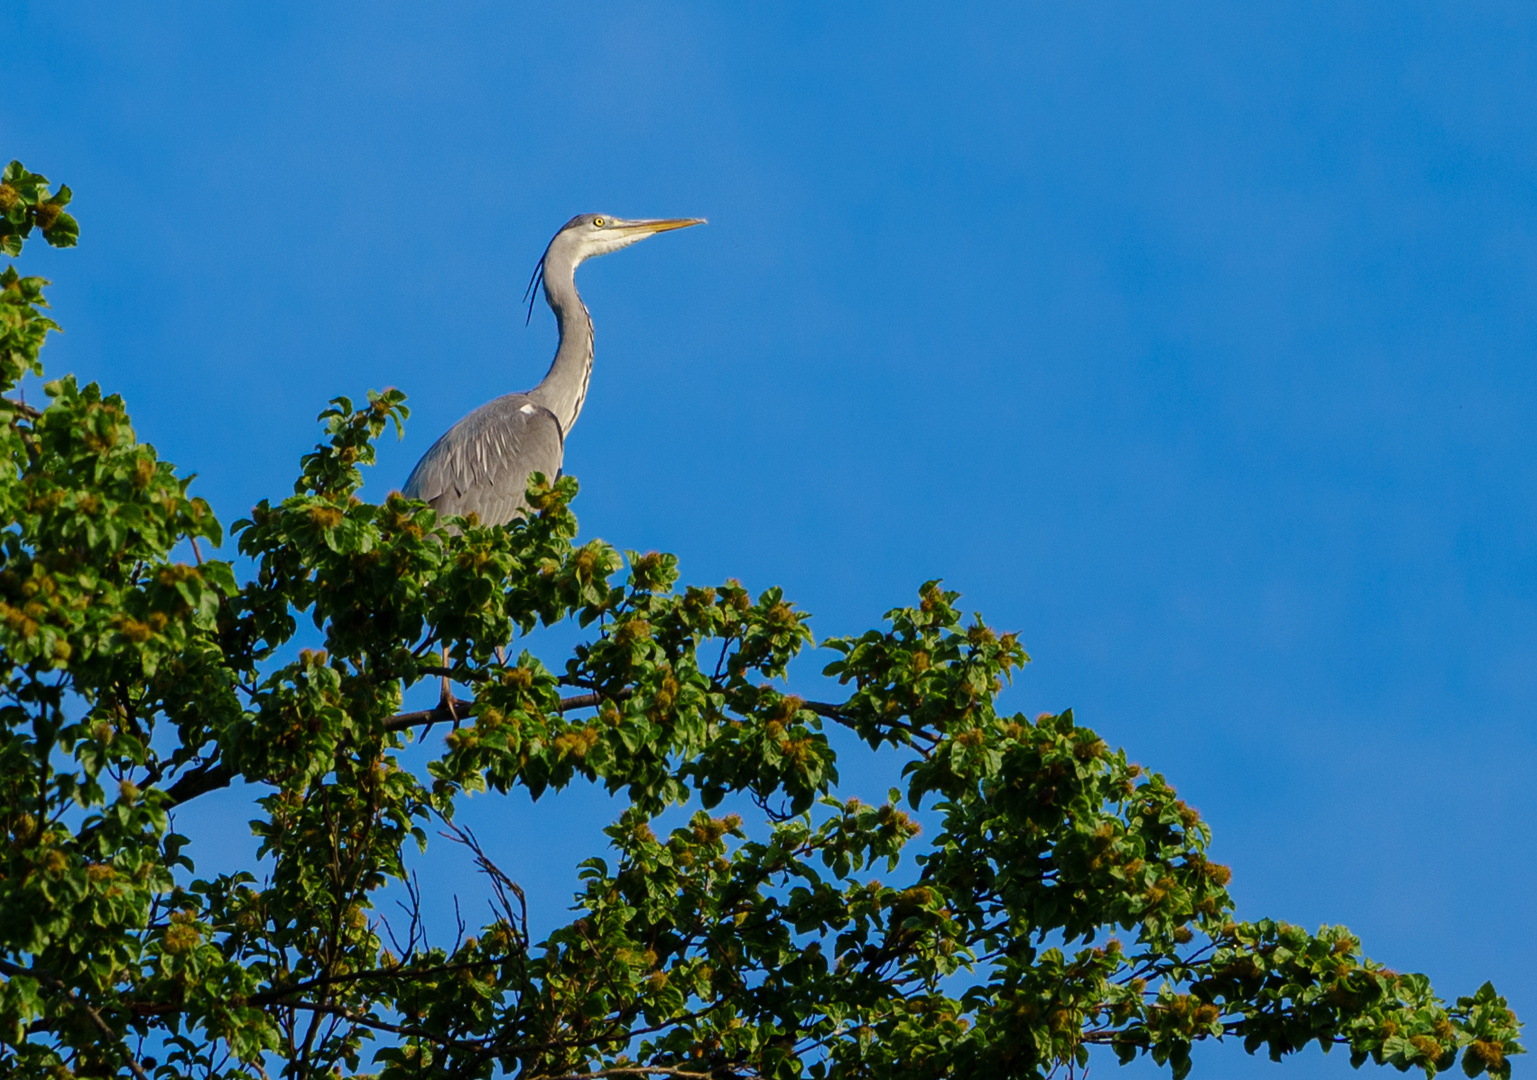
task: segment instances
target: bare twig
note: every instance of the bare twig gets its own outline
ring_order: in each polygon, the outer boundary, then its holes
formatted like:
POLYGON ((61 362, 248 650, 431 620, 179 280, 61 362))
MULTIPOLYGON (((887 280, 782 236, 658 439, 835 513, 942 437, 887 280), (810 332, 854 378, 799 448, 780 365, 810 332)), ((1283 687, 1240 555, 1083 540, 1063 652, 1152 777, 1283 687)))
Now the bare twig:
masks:
POLYGON ((526 897, 521 887, 494 863, 484 851, 472 831, 445 820, 447 830, 439 834, 467 847, 473 855, 477 868, 491 881, 496 898, 496 903, 493 908, 500 920, 506 922, 513 932, 515 940, 521 949, 527 950, 529 943, 527 924, 527 906, 526 897), (514 911, 508 896, 509 892, 517 898, 521 911, 514 911))

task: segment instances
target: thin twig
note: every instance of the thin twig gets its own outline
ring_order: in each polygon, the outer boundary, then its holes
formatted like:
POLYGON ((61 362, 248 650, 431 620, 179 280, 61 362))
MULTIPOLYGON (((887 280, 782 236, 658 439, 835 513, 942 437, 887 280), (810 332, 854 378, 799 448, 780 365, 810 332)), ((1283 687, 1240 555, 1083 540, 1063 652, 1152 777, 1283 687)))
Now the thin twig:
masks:
POLYGON ((459 843, 469 849, 473 856, 477 867, 491 881, 499 909, 493 904, 493 912, 512 929, 518 946, 526 951, 529 943, 527 928, 527 902, 522 888, 494 863, 484 851, 472 831, 445 820, 446 831, 440 832, 444 837, 459 843), (518 899, 521 909, 521 918, 513 909, 508 896, 509 891, 518 899))
POLYGON ((35 408, 26 404, 24 400, 19 401, 7 399, 14 410, 19 413, 33 420, 40 418, 41 412, 35 408))

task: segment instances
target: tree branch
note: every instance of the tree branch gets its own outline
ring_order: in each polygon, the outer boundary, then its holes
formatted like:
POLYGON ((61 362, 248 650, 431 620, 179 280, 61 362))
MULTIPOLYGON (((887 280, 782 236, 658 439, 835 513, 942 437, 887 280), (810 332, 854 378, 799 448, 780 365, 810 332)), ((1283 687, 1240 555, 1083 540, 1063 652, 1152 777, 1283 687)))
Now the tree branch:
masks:
POLYGON ((580 1073, 548 1074, 531 1077, 528 1080, 592 1080, 596 1078, 655 1075, 694 1078, 701 1080, 708 1080, 718 1074, 710 1071, 693 1071, 667 1066, 636 1066, 616 1066, 580 1073))
POLYGON ((453 1039, 414 1025, 399 1025, 376 1019, 337 1005, 289 1001, 284 1000, 271 1003, 270 1007, 294 1009, 337 1016, 359 1026, 405 1036, 425 1039, 436 1044, 463 1050, 480 1051, 484 1049, 483 1043, 453 1039))
MULTIPOLYGON (((387 719, 383 725, 385 731, 398 731, 420 726, 430 726, 435 723, 466 718, 475 705, 474 700, 454 698, 452 702, 452 715, 445 701, 430 709, 398 714, 387 719)), ((596 693, 586 693, 563 698, 557 707, 562 713, 596 705, 603 700, 603 695, 596 693)))
POLYGON ((40 418, 42 414, 39 410, 26 404, 25 402, 14 399, 6 398, 6 402, 18 413, 34 421, 40 418))
POLYGON ((331 976, 320 976, 298 983, 263 991, 245 998, 243 1004, 255 1007, 263 1007, 276 1003, 288 1006, 293 1003, 282 1000, 317 987, 324 989, 370 979, 423 979, 442 974, 450 974, 490 967, 511 962, 516 957, 506 956, 486 960, 412 968, 401 962, 389 967, 331 976))
POLYGON ((78 996, 75 991, 53 975, 39 969, 27 969, 0 959, 0 973, 13 977, 26 976, 35 978, 52 989, 62 992, 68 1001, 85 1012, 93 1025, 108 1041, 119 1043, 129 1068, 138 1080, 149 1080, 148 1076, 125 1045, 121 1045, 121 1039, 105 1021, 97 1010, 78 996))
MULTIPOLYGON (((167 809, 178 806, 210 791, 228 786, 235 776, 224 764, 215 762, 183 774, 166 792, 170 798, 167 809)), ((388 718, 383 725, 383 731, 394 732, 419 727, 428 727, 440 722, 456 722, 469 715, 475 704, 474 700, 453 698, 451 712, 446 702, 442 702, 430 709, 397 714, 388 718)), ((594 691, 562 698, 557 707, 561 713, 595 706, 605 700, 606 695, 594 691)), ((843 706, 819 702, 805 702, 804 707, 824 717, 835 719, 845 719, 843 706)))
POLYGON ((825 718, 838 720, 845 719, 844 706, 827 703, 810 701, 803 701, 801 706, 812 712, 825 718))
MULTIPOLYGON (((166 792, 170 799, 166 808, 174 808, 210 791, 228 786, 234 779, 234 773, 222 763, 214 762, 192 770, 180 777, 166 792)), ((454 698, 452 715, 443 701, 431 709, 398 714, 387 719, 382 726, 389 733, 446 721, 454 721, 468 716, 474 705, 474 701, 454 698)), ((596 693, 573 695, 560 701, 558 708, 562 713, 598 704, 604 696, 596 693)))
POLYGON ((211 763, 182 775, 166 792, 170 800, 166 808, 173 808, 210 791, 228 786, 234 778, 233 772, 221 763, 211 763))

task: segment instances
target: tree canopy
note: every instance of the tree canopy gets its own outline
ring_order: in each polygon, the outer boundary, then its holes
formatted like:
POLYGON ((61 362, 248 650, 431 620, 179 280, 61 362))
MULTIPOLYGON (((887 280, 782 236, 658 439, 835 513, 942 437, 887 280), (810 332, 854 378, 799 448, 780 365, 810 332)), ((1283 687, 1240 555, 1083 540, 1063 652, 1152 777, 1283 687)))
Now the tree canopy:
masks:
MULTIPOLYGON (((1509 1077, 1519 1023, 1490 984, 1448 1005, 1423 978, 1368 960, 1348 929, 1238 919, 1206 825, 1165 779, 1112 748, 1071 714, 1003 715, 995 700, 1027 656, 1018 639, 961 612, 958 595, 931 581, 866 634, 813 642, 807 615, 776 590, 680 585, 676 558, 578 540, 573 478, 531 480, 532 515, 505 527, 453 520, 395 494, 376 504, 358 497, 376 438, 408 417, 398 390, 332 400, 290 496, 260 503, 230 530, 238 558, 213 559, 224 529, 187 479, 134 434, 123 399, 67 376, 45 383, 46 408, 27 406, 19 392, 51 330, 42 281, 10 266, 0 286, 0 840, 0 1069, 13 1076, 381 1077, 1031 1077, 1082 1070, 1096 1045, 1127 1061, 1146 1053, 1183 1078, 1196 1040, 1227 1037, 1279 1060, 1309 1045, 1342 1046, 1353 1062, 1509 1077), (626 807, 586 862, 572 918, 536 941, 522 891, 454 817, 463 797, 478 791, 552 797, 574 784, 603 785, 626 807), (411 893, 409 854, 440 833, 463 844, 482 872, 495 917, 449 946, 429 946, 416 919, 387 921, 377 903, 385 889, 411 893), (260 860, 248 872, 202 877, 172 814, 237 779, 255 786, 260 860), (835 728, 902 762, 896 788, 871 802, 839 793, 835 728), (790 662, 815 647, 843 692, 835 702, 810 701, 790 691, 790 662), (566 620, 588 632, 559 668, 546 665, 520 640, 566 620), (406 690, 447 676, 470 696, 428 711, 403 711, 406 690), (418 738, 431 753, 425 770, 402 759, 418 738)), ((12 162, 0 183, 0 248, 14 258, 34 230, 55 247, 76 243, 68 191, 12 162)))

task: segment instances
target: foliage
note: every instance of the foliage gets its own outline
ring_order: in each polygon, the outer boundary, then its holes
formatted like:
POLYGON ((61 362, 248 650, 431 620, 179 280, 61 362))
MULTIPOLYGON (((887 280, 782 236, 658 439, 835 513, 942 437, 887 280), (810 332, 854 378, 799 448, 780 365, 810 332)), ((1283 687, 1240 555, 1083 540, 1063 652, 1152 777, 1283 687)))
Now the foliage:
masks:
POLYGON ((68 186, 61 186, 57 194, 50 194, 46 177, 28 172, 19 161, 13 161, 0 174, 0 251, 13 258, 21 253, 23 243, 36 225, 46 242, 55 247, 73 247, 78 239, 78 225, 75 219, 63 209, 72 199, 68 186))
MULTIPOLYGON (((132 430, 122 400, 68 378, 49 383, 41 412, 16 400, 49 330, 40 280, 6 270, 0 313, 0 439, 9 464, 0 483, 0 1066, 8 1075, 319 1076, 375 1070, 382 1076, 1030 1077, 1082 1068, 1096 1044, 1127 1060, 1145 1052, 1183 1077, 1195 1040, 1229 1036, 1278 1059, 1311 1043, 1346 1046, 1354 1061, 1508 1077, 1517 1020, 1489 985, 1448 1007, 1419 975, 1399 975, 1364 957, 1348 930, 1235 921, 1226 868, 1208 860, 1209 829, 1166 783, 1065 714, 999 715, 994 699, 1027 656, 1014 636, 965 617, 937 581, 865 635, 823 642, 845 700, 814 703, 783 690, 789 662, 813 643, 805 615, 774 589, 679 587, 675 558, 577 541, 573 480, 533 478, 533 515, 504 528, 441 520, 423 503, 356 496, 376 438, 407 415, 398 391, 333 401, 291 497, 260 504, 234 527, 241 564, 202 558, 222 532, 209 508, 132 430), (453 817, 469 791, 554 793, 580 781, 625 794, 606 854, 586 860, 574 919, 533 942, 519 890, 453 817), (385 887, 412 890, 405 856, 435 829, 463 841, 485 873, 499 916, 450 948, 427 947, 416 923, 391 929, 374 905, 385 887), (202 879, 167 814, 238 778, 256 785, 264 871, 202 879), (901 758, 903 786, 873 804, 838 795, 834 728, 901 758), (498 647, 562 619, 590 628, 561 671, 498 647), (475 694, 424 712, 401 712, 403 688, 446 675, 475 694), (401 762, 418 729, 453 718, 424 773, 401 762), (923 844, 911 810, 922 805, 936 823, 923 844), (302 618, 325 647, 297 648, 302 618)), ((14 163, 4 174, 5 249, 14 255, 34 224, 51 244, 73 244, 77 230, 43 180, 14 163)))

